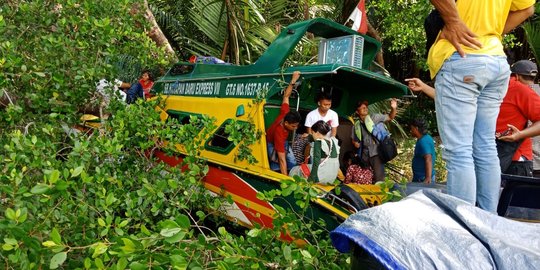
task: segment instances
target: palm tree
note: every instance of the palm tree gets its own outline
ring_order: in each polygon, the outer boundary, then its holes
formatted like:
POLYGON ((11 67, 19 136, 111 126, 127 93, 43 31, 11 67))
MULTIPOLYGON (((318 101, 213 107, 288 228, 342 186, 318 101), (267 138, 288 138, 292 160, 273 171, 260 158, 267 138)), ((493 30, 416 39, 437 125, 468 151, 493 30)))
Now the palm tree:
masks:
POLYGON ((523 24, 523 28, 525 31, 527 42, 535 57, 537 62, 540 56, 540 3, 536 3, 535 8, 535 13, 532 18, 527 21, 527 22, 523 24))
POLYGON ((270 2, 262 0, 199 0, 195 1, 189 0, 180 1, 162 0, 153 0, 153 10, 158 22, 168 37, 172 39, 175 48, 182 51, 184 57, 190 54, 201 55, 211 55, 236 64, 249 64, 256 60, 265 50, 268 45, 273 40, 280 29, 280 25, 290 23, 303 14, 299 12, 300 4, 295 1, 287 0, 274 0, 270 2))

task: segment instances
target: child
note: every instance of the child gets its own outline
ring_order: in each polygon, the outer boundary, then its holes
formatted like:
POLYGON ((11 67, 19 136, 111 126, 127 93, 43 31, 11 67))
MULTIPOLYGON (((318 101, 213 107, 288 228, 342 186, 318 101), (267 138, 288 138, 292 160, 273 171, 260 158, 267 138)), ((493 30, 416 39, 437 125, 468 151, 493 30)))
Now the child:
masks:
POLYGON ((364 184, 362 185, 372 184, 373 174, 372 170, 364 164, 360 165, 360 162, 352 150, 344 154, 343 161, 344 166, 343 170, 345 173, 345 178, 344 183, 347 184, 353 183, 358 184, 364 184))

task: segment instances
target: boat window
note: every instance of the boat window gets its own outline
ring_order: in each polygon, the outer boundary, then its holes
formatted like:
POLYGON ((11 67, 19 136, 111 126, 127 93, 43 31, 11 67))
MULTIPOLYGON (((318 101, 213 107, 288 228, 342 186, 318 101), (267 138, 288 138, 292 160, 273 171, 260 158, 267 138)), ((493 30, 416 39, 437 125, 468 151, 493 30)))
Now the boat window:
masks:
POLYGON ((181 63, 180 64, 176 64, 170 69, 169 74, 169 75, 174 76, 187 74, 192 72, 194 68, 194 66, 193 64, 181 63))
MULTIPOLYGON (((181 111, 173 110, 168 110, 166 111, 168 115, 167 121, 170 121, 171 119, 175 119, 179 121, 177 122, 183 125, 187 124, 191 124, 192 118, 189 116, 194 116, 201 117, 201 114, 195 114, 181 111)), ((199 126, 203 124, 199 122, 196 126, 199 126)))
POLYGON ((228 140, 229 134, 226 130, 226 126, 232 121, 228 119, 220 126, 212 136, 206 143, 205 148, 208 150, 216 152, 223 154, 228 154, 235 146, 232 141, 228 140))

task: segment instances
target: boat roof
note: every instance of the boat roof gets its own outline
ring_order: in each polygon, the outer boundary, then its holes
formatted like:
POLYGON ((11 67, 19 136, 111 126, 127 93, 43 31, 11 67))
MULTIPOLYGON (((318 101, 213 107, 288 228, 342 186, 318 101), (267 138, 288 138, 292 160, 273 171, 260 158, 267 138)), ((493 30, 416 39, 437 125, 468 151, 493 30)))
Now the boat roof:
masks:
POLYGON ((380 49, 380 42, 368 36, 360 34, 345 26, 323 18, 317 18, 292 24, 284 29, 255 63, 248 65, 214 64, 200 63, 178 63, 163 77, 156 82, 155 90, 165 94, 195 96, 250 98, 255 98, 260 90, 252 91, 238 91, 238 88, 247 89, 252 83, 254 88, 266 88, 268 92, 266 98, 268 103, 280 104, 282 90, 289 82, 294 71, 301 71, 304 86, 299 94, 303 99, 307 98, 312 101, 319 89, 325 88, 339 94, 341 100, 339 104, 345 114, 349 114, 358 100, 366 100, 371 103, 392 97, 398 97, 407 93, 407 87, 381 72, 375 72, 370 70, 373 60, 380 49), (345 36, 361 36, 363 44, 362 61, 361 66, 334 63, 326 64, 303 65, 284 67, 285 62, 306 33, 327 39, 345 36))

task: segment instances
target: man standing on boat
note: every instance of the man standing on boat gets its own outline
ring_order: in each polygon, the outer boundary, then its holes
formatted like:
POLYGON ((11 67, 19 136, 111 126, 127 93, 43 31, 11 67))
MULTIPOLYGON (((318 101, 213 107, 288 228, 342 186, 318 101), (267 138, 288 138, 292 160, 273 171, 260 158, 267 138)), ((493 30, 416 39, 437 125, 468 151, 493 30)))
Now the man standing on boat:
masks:
POLYGON ((283 98, 279 115, 268 129, 266 133, 268 155, 271 169, 275 171, 279 170, 283 174, 288 175, 288 170, 289 170, 296 165, 296 161, 291 149, 288 144, 287 140, 291 131, 292 133, 299 125, 301 118, 299 113, 295 111, 290 111, 289 100, 294 85, 300 76, 300 71, 295 71, 289 84, 283 94, 283 98))
POLYGON ((305 125, 307 128, 309 134, 312 134, 311 127, 313 124, 321 120, 322 120, 330 125, 332 129, 326 136, 327 139, 329 139, 336 136, 337 132, 337 128, 339 125, 338 114, 334 111, 330 109, 332 104, 332 99, 331 95, 325 92, 321 91, 317 96, 317 100, 318 108, 310 112, 306 117, 305 125))

